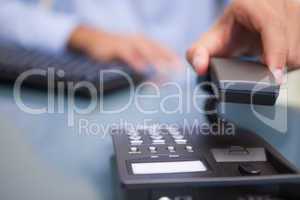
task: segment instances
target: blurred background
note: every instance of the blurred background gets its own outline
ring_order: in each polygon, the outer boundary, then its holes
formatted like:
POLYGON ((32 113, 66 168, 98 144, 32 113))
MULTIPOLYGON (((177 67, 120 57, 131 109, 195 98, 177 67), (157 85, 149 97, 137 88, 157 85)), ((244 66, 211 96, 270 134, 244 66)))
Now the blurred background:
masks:
MULTIPOLYGON (((184 90, 184 96, 189 96, 191 88, 196 87, 197 77, 188 66, 184 58, 186 50, 212 25, 214 21, 223 11, 226 1, 218 0, 77 0, 0 0, 0 46, 5 43, 0 52, 0 64, 1 78, 5 79, 20 72, 20 68, 4 68, 10 64, 16 66, 51 66, 54 59, 58 63, 66 63, 66 60, 61 61, 60 57, 68 58, 68 68, 62 68, 76 79, 88 73, 89 69, 98 69, 102 67, 101 63, 121 62, 134 72, 147 73, 151 65, 156 73, 154 80, 158 85, 170 80, 180 84, 184 90), (81 61, 69 59, 69 53, 79 53, 81 61), (17 54, 20 50, 27 53, 17 54), (80 65, 75 71, 74 65, 80 65), (159 78, 162 73, 164 78, 159 78)), ((34 115, 23 112, 16 104, 13 92, 13 85, 1 82, 0 91, 0 199, 5 200, 65 199, 106 200, 122 199, 113 162, 113 147, 109 136, 81 135, 78 125, 80 119, 85 119, 92 123, 109 125, 123 119, 136 124, 148 118, 158 122, 183 124, 183 119, 194 120, 205 120, 203 115, 195 110, 181 114, 167 114, 160 112, 145 116, 132 106, 118 114, 100 114, 97 109, 88 114, 75 114, 75 125, 69 128, 67 110, 61 113, 49 113, 34 115)), ((280 107, 288 103, 288 134, 282 134, 257 120, 248 105, 228 105, 228 118, 241 126, 251 129, 264 137, 274 145, 295 165, 300 166, 299 151, 298 147, 300 142, 298 138, 300 113, 299 93, 295 83, 300 81, 298 71, 289 74, 287 86, 288 98, 280 98, 276 106, 280 107)), ((41 108, 47 105, 48 98, 56 95, 29 88, 23 88, 22 97, 26 105, 33 108, 41 108)), ((105 96, 103 101, 105 108, 109 109, 126 103, 129 94, 127 90, 121 90, 105 96)), ((164 96, 176 93, 175 89, 161 88, 162 97, 147 103, 146 108, 158 106, 164 96)), ((90 103, 89 99, 78 97, 75 104, 83 107, 90 103)), ((260 112, 271 113, 272 109, 264 107, 257 107, 260 112)), ((84 80, 89 79, 90 75, 84 76, 84 80)), ((146 93, 154 92, 144 89, 146 93)), ((170 101, 170 106, 176 103, 170 101)), ((63 103, 68 104, 67 98, 63 103)))

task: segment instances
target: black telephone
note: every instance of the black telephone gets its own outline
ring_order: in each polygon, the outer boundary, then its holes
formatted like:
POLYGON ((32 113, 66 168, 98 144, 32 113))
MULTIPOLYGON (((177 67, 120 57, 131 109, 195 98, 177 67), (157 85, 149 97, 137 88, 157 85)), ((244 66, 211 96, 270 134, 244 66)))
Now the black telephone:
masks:
MULTIPOLYGON (((300 184, 300 172, 276 150, 272 146, 255 134, 239 128, 234 135, 215 136, 210 134, 204 134, 200 129, 189 132, 183 129, 156 125, 139 129, 119 130, 113 134, 113 138, 120 183, 127 199, 132 200, 198 200, 203 199, 207 200, 214 199, 234 200, 255 199, 300 199, 300 194, 297 190, 300 184)), ((236 67, 245 63, 215 58, 212 62, 211 72, 212 80, 218 84, 220 92, 224 92, 222 84, 229 80, 230 70, 242 70, 246 69, 236 67), (224 69, 226 73, 221 73, 224 69)), ((230 88, 229 92, 225 92, 227 97, 231 94, 240 98, 239 104, 249 102, 249 98, 254 96, 249 94, 255 81, 242 81, 238 86, 238 81, 234 80, 235 86, 230 88), (251 85, 245 86, 247 82, 251 85)), ((262 92, 258 92, 255 103, 270 105, 274 104, 278 95, 278 88, 271 78, 270 85, 266 87, 268 82, 263 83, 262 92)), ((247 66, 251 65, 257 67, 258 63, 246 63, 247 66)))

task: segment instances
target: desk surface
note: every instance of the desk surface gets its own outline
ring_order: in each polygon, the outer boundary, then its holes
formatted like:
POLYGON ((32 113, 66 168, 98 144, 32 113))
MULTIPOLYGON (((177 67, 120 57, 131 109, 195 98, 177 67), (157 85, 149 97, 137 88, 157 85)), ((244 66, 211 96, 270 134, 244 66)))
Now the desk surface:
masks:
MULTIPOLYGON (((130 107, 119 114, 103 114, 96 110, 89 114, 76 114, 74 118, 75 122, 75 127, 67 127, 68 115, 59 113, 34 115, 24 113, 16 104, 13 97, 12 87, 1 84, 0 89, 0 165, 0 199, 10 200, 27 199, 34 200, 63 199, 108 200, 122 199, 118 192, 118 184, 116 180, 116 174, 111 163, 113 152, 111 138, 102 134, 90 135, 80 132, 79 120, 86 120, 91 124, 111 125, 113 123, 119 123, 121 119, 125 119, 129 122, 142 123, 145 118, 152 119, 156 122, 173 123, 183 124, 185 119, 191 122, 204 116, 194 109, 189 110, 184 106, 183 113, 165 114, 161 111, 145 115, 137 111, 136 107, 130 107)), ((280 150, 287 158, 300 167, 300 160, 298 147, 300 143, 299 137, 300 101, 297 91, 297 87, 292 87, 299 79, 300 73, 290 74, 288 90, 289 94, 288 122, 288 134, 283 134, 274 130, 259 120, 253 115, 249 106, 245 105, 227 105, 226 115, 229 119, 244 127, 252 129, 263 136, 280 150)), ((44 106, 47 101, 46 92, 27 89, 23 91, 22 97, 27 105, 37 108, 44 106)), ((107 109, 122 105, 127 101, 129 92, 125 90, 107 96, 102 101, 107 109)), ((196 77, 191 73, 190 77, 191 81, 184 81, 186 77, 179 81, 183 88, 183 96, 188 97, 192 95, 189 88, 194 88, 196 84, 196 77)), ((159 106, 161 99, 144 102, 143 107, 151 109, 159 106)), ((163 95, 170 95, 173 91, 167 87, 159 87, 163 95)), ((88 99, 77 98, 76 105, 88 105, 88 99)), ((257 107, 258 112, 272 113, 271 108, 257 107)), ((176 103, 171 99, 167 105, 171 106, 176 103)), ((281 107, 283 100, 279 100, 277 107, 281 107)), ((183 105, 187 104, 189 100, 184 100, 183 105)), ((101 129, 99 133, 105 133, 101 129)))

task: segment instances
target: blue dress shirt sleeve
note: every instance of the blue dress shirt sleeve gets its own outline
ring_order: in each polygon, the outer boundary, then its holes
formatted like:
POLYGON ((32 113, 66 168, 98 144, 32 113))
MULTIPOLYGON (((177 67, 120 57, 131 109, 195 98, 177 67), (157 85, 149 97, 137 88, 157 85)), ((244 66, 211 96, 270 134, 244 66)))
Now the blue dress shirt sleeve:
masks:
POLYGON ((36 4, 31 4, 18 1, 8 0, 10 1, 2 1, 0 8, 0 38, 20 44, 25 47, 26 47, 55 52, 63 51, 67 45, 70 35, 78 25, 78 20, 73 16, 61 13, 56 12, 52 12, 36 4))

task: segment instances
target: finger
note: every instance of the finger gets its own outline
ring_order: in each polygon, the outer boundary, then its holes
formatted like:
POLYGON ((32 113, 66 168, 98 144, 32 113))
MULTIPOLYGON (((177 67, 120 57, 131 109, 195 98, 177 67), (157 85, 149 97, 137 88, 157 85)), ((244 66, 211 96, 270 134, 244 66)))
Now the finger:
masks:
POLYGON ((137 53, 147 64, 143 67, 145 71, 147 67, 155 67, 158 72, 160 68, 160 66, 164 65, 164 61, 159 57, 161 56, 156 54, 157 50, 158 49, 153 48, 153 46, 151 45, 143 39, 140 39, 140 38, 133 41, 133 45, 137 53))
POLYGON ((232 10, 237 21, 251 30, 258 32, 261 38, 262 47, 263 49, 262 56, 265 63, 273 73, 277 81, 280 83, 282 82, 284 65, 286 65, 288 53, 286 31, 284 16, 285 13, 284 8, 285 1, 279 1, 273 6, 268 6, 271 5, 273 1, 262 3, 260 7, 252 1, 239 1, 238 5, 233 7, 232 10))
POLYGON ((281 25, 276 22, 275 23, 271 25, 267 28, 263 28, 261 34, 263 46, 263 53, 264 61, 271 71, 276 79, 278 83, 282 83, 283 79, 284 71, 284 67, 286 66, 287 62, 288 51, 287 44, 285 28, 281 25))
POLYGON ((203 75, 206 74, 209 64, 210 57, 215 56, 222 56, 226 53, 225 49, 228 42, 228 39, 224 36, 226 27, 223 25, 218 25, 210 31, 203 36, 201 40, 197 43, 189 50, 187 54, 187 58, 190 63, 194 68, 199 75, 203 75))
POLYGON ((193 67, 197 74, 201 75, 205 75, 207 71, 209 63, 209 53, 207 49, 202 43, 198 43, 197 45, 188 50, 187 54, 187 58, 190 63, 193 67))
POLYGON ((172 51, 172 50, 168 48, 163 46, 155 41, 149 40, 148 43, 152 48, 154 52, 158 58, 161 62, 166 64, 167 66, 171 66, 176 68, 183 65, 179 64, 181 63, 180 59, 177 54, 172 51))
POLYGON ((180 67, 180 62, 176 55, 172 51, 167 49, 168 48, 163 47, 158 43, 149 39, 145 38, 142 36, 137 36, 134 41, 137 49, 141 55, 142 56, 147 60, 149 64, 152 64, 159 71, 160 71, 164 68, 169 67, 176 67, 175 70, 179 65, 180 67))
POLYGON ((148 44, 143 38, 139 37, 138 38, 134 38, 132 42, 132 45, 135 50, 144 59, 147 63, 147 64, 151 64, 157 60, 157 59, 154 48, 153 50, 151 46, 151 45, 148 44))
POLYGON ((166 68, 178 69, 182 67, 183 65, 179 56, 170 50, 162 47, 158 47, 157 52, 158 53, 162 56, 162 63, 164 64, 163 67, 168 67, 166 68))
POLYGON ((128 48, 119 52, 118 58, 124 62, 125 62, 136 70, 136 71, 143 72, 144 69, 147 64, 147 62, 142 58, 139 55, 134 49, 128 48))
POLYGON ((190 63, 194 68, 196 72, 200 75, 205 75, 207 72, 210 60, 210 57, 215 56, 225 56, 229 49, 230 48, 229 44, 232 32, 233 26, 234 21, 229 9, 227 9, 224 14, 210 31, 204 34, 200 40, 190 49, 188 50, 187 54, 187 58, 190 63))

